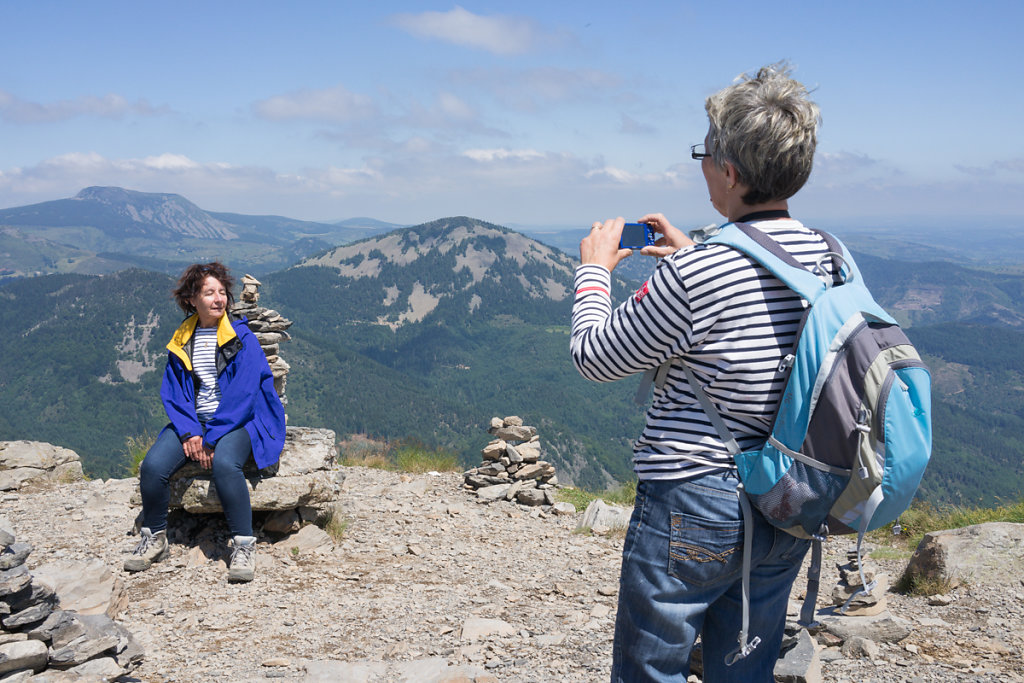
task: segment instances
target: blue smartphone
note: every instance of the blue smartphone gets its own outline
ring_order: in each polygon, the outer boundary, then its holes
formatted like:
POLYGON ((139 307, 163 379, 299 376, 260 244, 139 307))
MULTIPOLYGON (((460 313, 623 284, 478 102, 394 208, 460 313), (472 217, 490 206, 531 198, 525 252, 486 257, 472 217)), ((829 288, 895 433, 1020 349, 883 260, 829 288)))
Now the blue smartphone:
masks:
POLYGON ((625 223, 623 228, 620 240, 620 248, 626 248, 636 250, 641 249, 647 246, 654 246, 656 237, 654 232, 648 224, 644 223, 625 223))

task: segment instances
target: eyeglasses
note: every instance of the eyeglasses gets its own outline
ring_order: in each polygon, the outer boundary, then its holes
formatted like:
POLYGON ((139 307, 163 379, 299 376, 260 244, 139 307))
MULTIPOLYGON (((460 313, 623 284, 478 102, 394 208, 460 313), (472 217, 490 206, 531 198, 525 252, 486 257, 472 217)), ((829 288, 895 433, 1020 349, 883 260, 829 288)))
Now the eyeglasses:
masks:
POLYGON ((705 151, 705 143, 700 143, 691 146, 691 155, 692 159, 697 160, 701 160, 706 157, 710 157, 712 155, 705 151))

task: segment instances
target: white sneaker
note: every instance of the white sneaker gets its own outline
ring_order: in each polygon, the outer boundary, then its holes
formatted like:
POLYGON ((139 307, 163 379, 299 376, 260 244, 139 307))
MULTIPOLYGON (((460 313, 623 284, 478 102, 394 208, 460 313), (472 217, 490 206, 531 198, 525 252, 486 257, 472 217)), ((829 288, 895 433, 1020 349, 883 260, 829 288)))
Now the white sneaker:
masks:
POLYGON ((149 569, 153 564, 166 558, 169 553, 169 547, 166 535, 166 530, 159 531, 154 534, 146 527, 142 527, 140 540, 130 557, 126 559, 123 566, 126 571, 137 572, 149 569))
POLYGON ((228 577, 228 582, 248 582, 253 580, 255 568, 255 549, 256 538, 251 536, 235 536, 232 540, 233 551, 230 560, 230 565, 228 577))

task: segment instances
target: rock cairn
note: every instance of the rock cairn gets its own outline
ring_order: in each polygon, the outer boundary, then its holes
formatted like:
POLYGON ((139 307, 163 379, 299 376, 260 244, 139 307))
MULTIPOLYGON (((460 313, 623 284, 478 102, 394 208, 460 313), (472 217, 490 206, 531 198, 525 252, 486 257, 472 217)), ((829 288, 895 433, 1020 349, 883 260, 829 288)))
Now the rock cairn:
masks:
POLYGON ((59 598, 54 588, 28 571, 25 562, 33 548, 30 544, 17 542, 13 529, 5 518, 0 517, 0 679, 7 681, 25 681, 47 669, 63 670, 66 677, 52 680, 110 680, 128 673, 140 665, 145 654, 127 629, 104 614, 81 614, 71 610, 59 609, 59 598))
MULTIPOLYGON (((286 432, 285 444, 278 464, 265 470, 258 470, 251 458, 243 469, 249 488, 253 511, 273 512, 264 525, 264 530, 285 533, 296 530, 302 523, 319 519, 338 497, 343 476, 338 467, 335 433, 328 429, 288 426, 286 432)), ((180 509, 193 514, 219 513, 223 510, 209 471, 191 461, 173 475, 170 484, 170 509, 180 509)), ((132 504, 141 505, 141 495, 136 491, 132 500, 132 504)))
MULTIPOLYGON (((247 482, 253 512, 266 512, 262 529, 267 532, 286 534, 296 531, 305 523, 323 520, 337 499, 343 477, 338 468, 335 432, 327 429, 288 426, 279 463, 259 471, 250 458, 243 469, 247 482)), ((258 305, 260 282, 247 273, 242 279, 243 289, 239 300, 231 309, 234 314, 246 316, 249 326, 261 345, 274 376, 275 389, 283 403, 287 404, 285 390, 289 366, 279 355, 280 343, 291 338, 286 330, 293 324, 277 312, 258 305)), ((222 513, 223 509, 209 471, 190 461, 171 477, 169 508, 195 514, 222 513)), ((136 491, 132 499, 133 505, 141 505, 141 495, 136 491)))
POLYGON ((840 577, 832 595, 834 605, 841 607, 850 601, 845 616, 871 616, 879 614, 887 608, 886 596, 889 586, 889 575, 878 573, 876 565, 866 557, 866 550, 862 554, 860 562, 863 566, 864 579, 870 583, 875 580, 876 584, 871 593, 861 594, 851 600, 852 596, 863 588, 863 583, 856 548, 847 550, 847 562, 836 566, 840 577))
POLYGON ((555 495, 558 484, 554 466, 540 458, 541 450, 540 441, 535 427, 523 425, 522 419, 516 416, 492 418, 488 433, 494 437, 482 450, 483 464, 464 472, 465 487, 476 491, 478 497, 487 502, 502 500, 514 501, 531 507, 556 504, 555 495))
POLYGON ((239 300, 232 306, 231 311, 237 315, 245 315, 248 320, 248 325, 255 335, 267 357, 274 379, 275 389, 284 405, 287 405, 286 390, 287 376, 291 366, 281 358, 279 351, 280 343, 291 339, 286 330, 292 326, 292 321, 285 318, 276 311, 258 305, 260 281, 247 274, 242 279, 243 289, 239 300))

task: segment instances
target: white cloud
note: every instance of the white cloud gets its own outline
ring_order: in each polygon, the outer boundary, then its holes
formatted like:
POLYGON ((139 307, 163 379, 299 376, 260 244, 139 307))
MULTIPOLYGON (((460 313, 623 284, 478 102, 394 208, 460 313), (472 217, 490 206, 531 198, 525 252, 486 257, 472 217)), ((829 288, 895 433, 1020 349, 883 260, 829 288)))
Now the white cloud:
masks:
POLYGON ((586 213, 588 223, 595 216, 665 209, 670 203, 657 196, 681 197, 692 190, 695 170, 682 166, 659 173, 633 174, 573 155, 530 148, 475 148, 459 150, 413 136, 382 156, 368 157, 358 163, 328 165, 286 171, 262 166, 240 166, 226 163, 200 161, 173 151, 140 158, 108 158, 95 152, 63 154, 31 166, 0 169, 0 207, 17 206, 73 196, 84 187, 93 185, 116 186, 147 192, 179 193, 206 210, 256 214, 275 214, 310 220, 330 220, 365 214, 396 222, 420 222, 451 215, 470 215, 500 223, 579 221, 579 213, 586 213))
POLYGON ((170 110, 166 107, 154 107, 142 98, 132 103, 121 95, 111 94, 100 96, 88 95, 69 100, 61 100, 49 103, 34 102, 20 98, 7 91, 0 90, 0 120, 10 123, 25 124, 61 122, 82 116, 117 119, 130 115, 149 116, 166 113, 170 110))
POLYGON ((471 69, 458 71, 450 75, 454 83, 467 86, 477 91, 490 92, 504 107, 520 111, 537 111, 553 103, 584 104, 598 102, 618 102, 624 96, 622 90, 624 82, 620 77, 600 70, 553 67, 542 67, 523 70, 505 69, 471 69))
POLYGON ((544 154, 535 150, 484 149, 472 149, 462 152, 464 156, 475 161, 488 163, 499 161, 532 161, 544 158, 544 154))
POLYGON ((634 174, 628 172, 624 170, 610 166, 605 166, 600 168, 589 171, 585 176, 589 179, 606 179, 621 183, 632 183, 637 181, 638 177, 634 174))
MULTIPOLYGON (((194 161, 183 155, 177 154, 164 153, 158 156, 153 156, 142 159, 140 163, 142 167, 154 170, 177 171, 188 171, 200 169, 201 165, 194 161)), ((211 169, 226 170, 230 170, 229 166, 222 164, 211 165, 211 169)))
POLYGON ((439 94, 437 100, 438 108, 442 113, 451 118, 461 120, 470 120, 476 118, 476 111, 466 101, 451 93, 444 92, 439 94))
POLYGON ((523 54, 549 39, 533 21, 527 18, 507 16, 480 16, 457 6, 448 12, 429 11, 416 14, 408 13, 395 15, 392 19, 393 23, 410 34, 462 46, 483 50, 501 55, 523 54))
POLYGON ((864 154, 863 153, 842 152, 830 152, 818 153, 814 161, 815 165, 815 173, 823 173, 833 176, 841 176, 866 170, 875 170, 879 168, 881 162, 864 154))
POLYGON ((987 166, 969 166, 961 164, 954 164, 954 168, 958 171, 965 174, 974 176, 987 177, 995 175, 1000 172, 1020 173, 1024 173, 1024 158, 1013 158, 1015 159, 998 160, 993 162, 987 166))
POLYGON ((656 135, 658 131, 655 127, 649 124, 640 122, 625 114, 621 114, 620 133, 631 135, 648 136, 656 135))
POLYGON ((640 187, 645 186, 653 186, 688 187, 693 186, 693 181, 697 178, 698 172, 695 166, 677 164, 661 172, 638 173, 607 165, 591 169, 585 173, 585 178, 596 183, 608 183, 616 185, 640 187))
POLYGON ((365 95, 350 92, 343 86, 339 85, 334 87, 316 90, 306 89, 294 91, 287 94, 274 96, 257 102, 252 107, 258 117, 274 121, 303 120, 323 122, 334 124, 347 123, 372 117, 376 111, 376 107, 372 99, 365 95))

